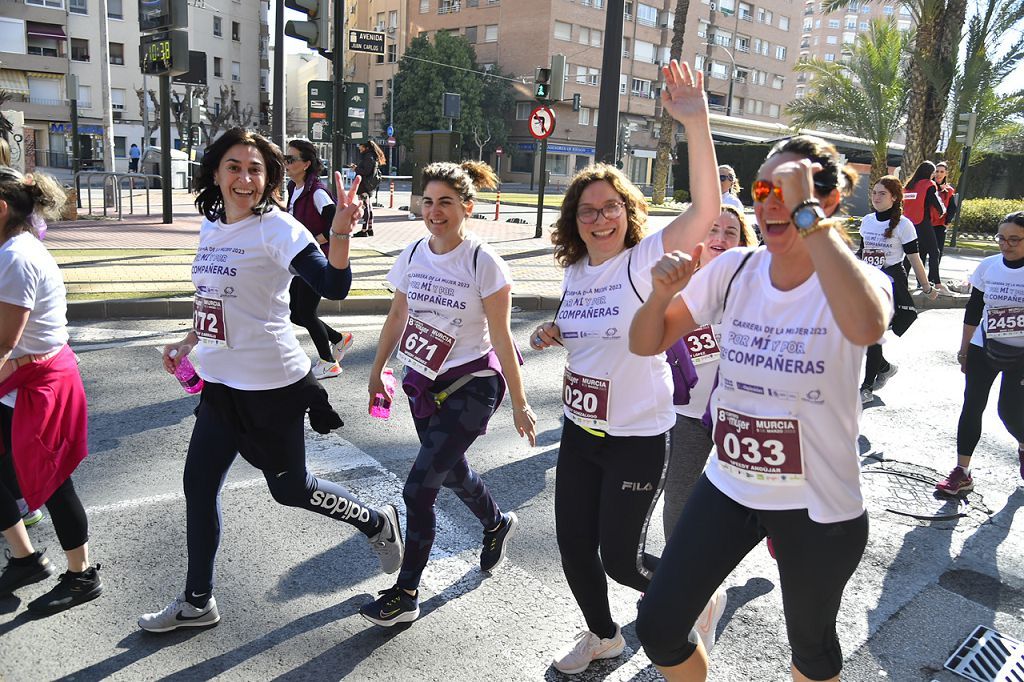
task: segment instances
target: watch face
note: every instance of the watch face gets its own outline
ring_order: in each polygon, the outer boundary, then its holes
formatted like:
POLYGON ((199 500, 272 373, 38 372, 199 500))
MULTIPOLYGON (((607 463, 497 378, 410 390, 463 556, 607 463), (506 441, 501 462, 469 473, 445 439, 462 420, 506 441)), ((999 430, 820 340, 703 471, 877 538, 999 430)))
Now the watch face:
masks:
POLYGON ((813 206, 804 206, 797 210, 793 217, 794 223, 798 229, 803 230, 808 229, 814 225, 823 217, 817 207, 813 206))

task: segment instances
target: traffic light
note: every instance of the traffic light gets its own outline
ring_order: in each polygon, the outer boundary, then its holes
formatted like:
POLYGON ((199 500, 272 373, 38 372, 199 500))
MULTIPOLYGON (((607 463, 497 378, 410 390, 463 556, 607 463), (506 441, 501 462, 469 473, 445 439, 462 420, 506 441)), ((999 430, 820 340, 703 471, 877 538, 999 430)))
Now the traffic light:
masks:
POLYGON ((197 124, 202 121, 206 113, 206 108, 204 100, 197 97, 193 99, 192 106, 192 114, 191 118, 193 122, 197 124))
POLYGON ((555 54, 551 56, 550 69, 550 100, 557 102, 561 101, 563 97, 564 86, 566 74, 566 57, 562 54, 555 54))
POLYGON ((576 112, 580 111, 581 107, 581 93, 574 93, 572 101, 572 111, 576 112))
POLYGON ((972 146, 975 139, 977 114, 973 112, 969 113, 963 113, 959 115, 959 119, 960 123, 958 124, 955 139, 960 142, 965 146, 972 146))
POLYGON ((624 147, 628 146, 630 142, 631 136, 631 127, 627 125, 623 128, 622 135, 622 142, 624 147))
POLYGON ((551 82, 551 68, 541 67, 537 67, 535 73, 535 98, 542 101, 550 100, 551 82))
POLYGON ((309 21, 288 21, 285 26, 285 34, 291 37, 306 41, 308 47, 312 50, 329 50, 330 23, 328 14, 329 0, 285 0, 285 7, 303 12, 309 17, 309 21))

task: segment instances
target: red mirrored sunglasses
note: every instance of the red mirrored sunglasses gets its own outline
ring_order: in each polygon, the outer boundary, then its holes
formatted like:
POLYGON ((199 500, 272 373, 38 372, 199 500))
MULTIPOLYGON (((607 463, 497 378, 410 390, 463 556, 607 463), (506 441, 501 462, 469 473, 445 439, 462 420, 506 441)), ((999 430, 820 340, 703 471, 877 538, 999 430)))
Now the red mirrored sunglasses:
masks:
POLYGON ((754 201, 759 203, 767 200, 768 196, 773 193, 779 201, 783 201, 782 186, 774 185, 771 181, 760 179, 754 182, 751 189, 754 201))

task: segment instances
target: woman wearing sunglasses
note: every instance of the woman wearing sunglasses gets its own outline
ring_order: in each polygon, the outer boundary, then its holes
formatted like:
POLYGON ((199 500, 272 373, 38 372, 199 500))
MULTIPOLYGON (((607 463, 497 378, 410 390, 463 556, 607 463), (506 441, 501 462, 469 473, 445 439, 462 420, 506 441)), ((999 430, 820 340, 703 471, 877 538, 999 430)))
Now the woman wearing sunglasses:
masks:
POLYGON ((722 193, 721 202, 723 206, 730 206, 736 209, 742 214, 745 208, 739 198, 739 193, 741 188, 737 180, 735 171, 730 165, 721 165, 718 167, 721 189, 722 193))
POLYGON ((972 293, 965 312, 962 339, 957 358, 966 379, 964 400, 957 431, 957 465, 945 479, 935 486, 939 491, 953 495, 972 490, 974 482, 970 472, 971 459, 982 432, 982 418, 991 388, 998 374, 1003 373, 998 400, 998 414, 1011 436, 1018 441, 1019 472, 1024 479, 1024 212, 1019 211, 1006 216, 998 227, 997 240, 1001 253, 984 259, 971 276, 972 293))
MULTIPOLYGON (((329 246, 328 232, 336 210, 333 199, 319 177, 324 168, 316 149, 309 141, 297 139, 288 143, 288 152, 284 157, 288 197, 288 212, 308 229, 326 256, 329 246)), ((318 318, 317 310, 321 297, 301 276, 295 276, 290 284, 290 317, 292 322, 306 329, 316 348, 319 358, 312 368, 313 376, 319 380, 339 376, 342 371, 340 363, 353 341, 352 333, 340 333, 318 318)), ((348 249, 348 242, 342 242, 337 248, 348 249)))
POLYGON ((632 321, 629 347, 634 354, 655 355, 692 329, 721 317, 722 338, 719 383, 711 398, 714 450, 684 509, 638 613, 637 633, 650 659, 669 681, 706 679, 708 663, 703 644, 691 640, 689 626, 725 578, 767 534, 772 538, 778 564, 795 680, 837 680, 843 662, 835 627, 842 591, 860 561, 867 539, 867 518, 859 484, 858 431, 858 381, 866 347, 878 341, 888 325, 893 302, 889 280, 878 270, 854 258, 838 220, 828 220, 856 176, 843 165, 835 148, 819 138, 800 136, 777 144, 761 168, 753 187, 756 214, 765 242, 764 248, 730 250, 693 274, 701 252, 666 254, 652 272, 653 292, 632 321))
POLYGON ((692 249, 703 240, 720 209, 720 192, 713 179, 716 165, 701 74, 674 60, 663 69, 667 81, 661 98, 666 111, 684 125, 689 145, 693 205, 661 232, 644 237, 647 209, 643 195, 619 170, 609 165, 595 165, 578 172, 567 190, 552 237, 557 261, 566 268, 562 300, 554 322, 538 326, 529 342, 536 351, 558 344, 569 352, 563 378, 564 423, 556 472, 555 513, 557 539, 565 576, 585 619, 586 627, 554 662, 555 669, 568 674, 581 673, 594 660, 619 656, 626 643, 610 612, 606 576, 644 593, 658 560, 644 552, 646 530, 667 468, 667 433, 675 422, 670 371, 664 357, 641 358, 628 352, 626 334, 633 313, 651 293, 650 268, 669 249, 692 249))

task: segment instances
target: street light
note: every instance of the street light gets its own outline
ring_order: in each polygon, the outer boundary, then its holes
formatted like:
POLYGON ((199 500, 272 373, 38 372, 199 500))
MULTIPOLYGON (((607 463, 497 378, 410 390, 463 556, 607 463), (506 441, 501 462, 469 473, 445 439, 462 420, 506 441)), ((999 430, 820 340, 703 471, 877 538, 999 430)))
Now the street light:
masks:
MULTIPOLYGON (((728 48, 716 43, 708 43, 706 42, 701 44, 706 47, 717 47, 727 53, 731 63, 731 70, 728 76, 728 87, 727 98, 726 115, 731 116, 732 110, 733 90, 734 80, 736 68, 733 53, 728 48)), ((710 64, 707 72, 710 72, 710 64)))

